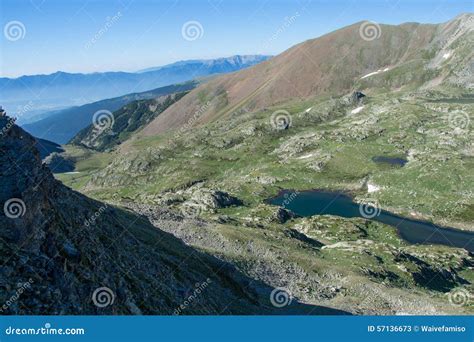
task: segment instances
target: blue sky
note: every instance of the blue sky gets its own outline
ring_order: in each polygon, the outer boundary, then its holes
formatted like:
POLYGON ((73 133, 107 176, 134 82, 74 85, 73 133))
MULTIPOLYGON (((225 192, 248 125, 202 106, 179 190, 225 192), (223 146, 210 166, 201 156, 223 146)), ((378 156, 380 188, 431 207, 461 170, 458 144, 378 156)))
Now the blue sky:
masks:
POLYGON ((0 57, 0 76, 16 77, 21 75, 51 73, 59 70, 68 72, 121 71, 132 71, 182 60, 223 57, 238 54, 277 54, 298 43, 361 20, 370 20, 380 23, 396 24, 409 21, 433 23, 444 22, 463 12, 474 12, 474 0, 384 0, 374 1, 338 0, 334 1, 282 0, 233 0, 172 0, 165 1, 139 0, 0 0, 0 21, 2 29, 0 57), (198 39, 192 40, 183 38, 182 28, 184 24, 191 21, 198 22, 201 27, 196 26, 200 33, 198 39), (21 39, 6 31, 13 20, 24 25, 19 27, 21 39))

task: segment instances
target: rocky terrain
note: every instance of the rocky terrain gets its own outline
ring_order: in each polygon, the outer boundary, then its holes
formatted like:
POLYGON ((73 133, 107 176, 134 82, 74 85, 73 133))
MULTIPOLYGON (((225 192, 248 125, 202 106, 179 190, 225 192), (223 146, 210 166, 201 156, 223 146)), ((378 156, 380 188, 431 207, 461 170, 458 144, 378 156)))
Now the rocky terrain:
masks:
POLYGON ((325 308, 300 304, 296 301, 284 311, 276 311, 270 302, 271 287, 238 272, 234 267, 207 254, 187 246, 171 235, 153 227, 146 218, 115 206, 90 199, 62 185, 40 161, 34 138, 15 125, 9 125, 11 118, 0 115, 1 136, 0 143, 0 173, 1 177, 0 200, 4 206, 0 218, 0 250, 2 265, 0 272, 0 298, 2 314, 227 314, 300 313, 329 314, 342 312, 325 308))
POLYGON ((441 100, 446 98, 457 99, 450 93, 421 92, 372 95, 354 103, 351 96, 306 103, 290 108, 292 126, 279 132, 271 124, 272 109, 184 131, 180 134, 170 134, 167 138, 137 139, 136 146, 125 154, 121 152, 107 154, 108 165, 75 175, 61 176, 64 181, 97 198, 127 207, 150 218, 151 222, 197 248, 235 265, 244 274, 276 287, 285 287, 305 303, 334 307, 356 314, 426 314, 469 313, 474 309, 470 300, 453 305, 453 298, 473 291, 473 255, 465 250, 433 245, 411 245, 402 240, 392 227, 362 219, 347 219, 336 217, 297 218, 288 211, 265 204, 265 200, 283 188, 292 189, 320 188, 350 190, 359 198, 376 198, 382 207, 411 216, 428 218, 467 228, 472 227, 471 197, 465 190, 466 184, 472 184, 471 162, 465 153, 470 149, 473 133, 449 126, 449 111, 441 114, 431 108, 445 108, 469 115, 473 112, 471 103, 441 100), (402 166, 373 162, 375 156, 399 156, 409 161, 402 166), (435 183, 425 175, 434 167, 437 171, 435 183), (450 142, 440 150, 440 138, 450 142), (362 111, 351 113, 362 105, 362 111))
POLYGON ((443 314, 472 312, 472 307, 466 306, 464 302, 453 305, 451 298, 472 290, 472 268, 474 264, 474 256, 464 250, 430 246, 418 247, 410 246, 399 239, 390 227, 359 219, 344 219, 330 216, 310 219, 295 219, 283 224, 277 219, 276 209, 259 208, 275 212, 268 221, 255 211, 247 216, 214 215, 204 218, 189 217, 189 211, 177 213, 158 206, 130 204, 130 208, 149 217, 151 222, 180 238, 187 243, 236 265, 238 269, 256 279, 276 287, 282 287, 305 303, 335 307, 356 314, 443 314))

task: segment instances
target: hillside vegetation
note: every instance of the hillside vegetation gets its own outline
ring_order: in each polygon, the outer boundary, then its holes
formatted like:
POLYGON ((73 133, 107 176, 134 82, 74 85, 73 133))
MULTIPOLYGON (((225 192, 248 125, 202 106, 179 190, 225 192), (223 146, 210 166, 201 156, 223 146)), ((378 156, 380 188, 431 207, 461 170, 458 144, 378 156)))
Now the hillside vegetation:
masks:
POLYGON ((181 99, 188 92, 182 92, 147 100, 141 100, 133 101, 116 111, 112 113, 113 121, 109 127, 107 127, 107 132, 98 131, 96 127, 92 124, 82 130, 70 140, 70 144, 83 146, 89 148, 99 151, 103 151, 115 147, 127 139, 135 132, 146 126, 148 123, 159 115, 170 106, 181 99))

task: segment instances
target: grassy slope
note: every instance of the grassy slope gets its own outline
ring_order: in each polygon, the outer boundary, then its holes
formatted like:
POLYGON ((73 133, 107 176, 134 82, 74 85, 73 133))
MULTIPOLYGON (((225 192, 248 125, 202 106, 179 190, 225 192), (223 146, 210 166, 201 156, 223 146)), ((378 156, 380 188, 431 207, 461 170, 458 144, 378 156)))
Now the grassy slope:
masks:
MULTIPOLYGON (((441 103, 426 102, 421 94, 418 98, 391 94, 371 97, 360 113, 347 115, 353 107, 340 105, 334 100, 324 100, 318 104, 310 101, 284 106, 292 114, 292 126, 289 130, 275 131, 269 122, 272 109, 212 123, 200 129, 189 130, 179 136, 145 138, 134 141, 134 147, 126 158, 115 157, 111 166, 98 174, 91 187, 112 184, 122 190, 125 196, 137 197, 144 201, 150 200, 158 193, 176 190, 198 180, 207 180, 207 185, 231 192, 251 204, 257 204, 281 188, 303 189, 319 188, 352 190, 361 197, 367 196, 365 183, 369 181, 381 187, 381 191, 369 195, 378 199, 383 207, 407 214, 414 212, 437 222, 465 226, 472 222, 472 198, 461 195, 466 192, 465 185, 474 183, 472 172, 473 161, 470 153, 471 131, 450 128, 448 113, 456 110, 466 114, 473 113, 473 104, 441 103), (377 164, 371 160, 376 156, 404 156, 411 161, 403 168, 377 164), (264 178, 270 179, 270 184, 261 184, 264 178), (313 107, 307 114, 305 109, 313 107)), ((105 190, 97 189, 97 196, 105 190)))

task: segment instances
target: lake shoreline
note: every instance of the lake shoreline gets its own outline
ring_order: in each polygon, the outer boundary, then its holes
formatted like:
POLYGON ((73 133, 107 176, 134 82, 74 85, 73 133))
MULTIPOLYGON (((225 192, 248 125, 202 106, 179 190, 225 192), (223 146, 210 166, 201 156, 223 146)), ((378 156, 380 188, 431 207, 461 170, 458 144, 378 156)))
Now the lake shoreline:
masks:
POLYGON ((354 192, 346 190, 342 191, 338 190, 319 189, 305 190, 281 189, 276 196, 273 196, 265 200, 266 204, 282 206, 277 202, 284 199, 285 208, 302 217, 308 217, 324 215, 332 215, 346 218, 359 217, 389 225, 395 228, 401 239, 413 244, 421 243, 426 244, 439 244, 453 247, 464 248, 474 252, 474 247, 470 241, 474 236, 474 232, 470 230, 465 230, 443 225, 441 226, 434 222, 422 219, 409 217, 402 215, 398 212, 380 208, 375 206, 376 215, 371 217, 367 217, 362 214, 360 204, 365 202, 356 199, 354 192), (299 207, 296 211, 294 207, 298 205, 299 201, 299 207), (298 196, 292 196, 295 192, 298 196), (330 208, 331 203, 335 205, 330 208), (307 198, 302 198, 302 194, 307 198), (313 214, 312 210, 316 210, 313 214))
MULTIPOLYGON (((441 229, 451 229, 464 232, 474 232, 474 226, 472 223, 465 221, 458 221, 444 220, 409 209, 405 208, 386 206, 383 210, 399 216, 402 218, 420 221, 438 226, 441 229), (410 214, 411 211, 415 214, 410 214)), ((292 189, 285 189, 279 188, 277 194, 264 200, 264 203, 270 204, 269 201, 282 195, 287 192, 297 192, 301 193, 306 192, 340 193, 341 195, 345 195, 351 198, 356 203, 360 203, 362 202, 356 198, 360 194, 367 193, 366 191, 357 189, 341 189, 319 188, 315 188, 302 190, 292 189)))

